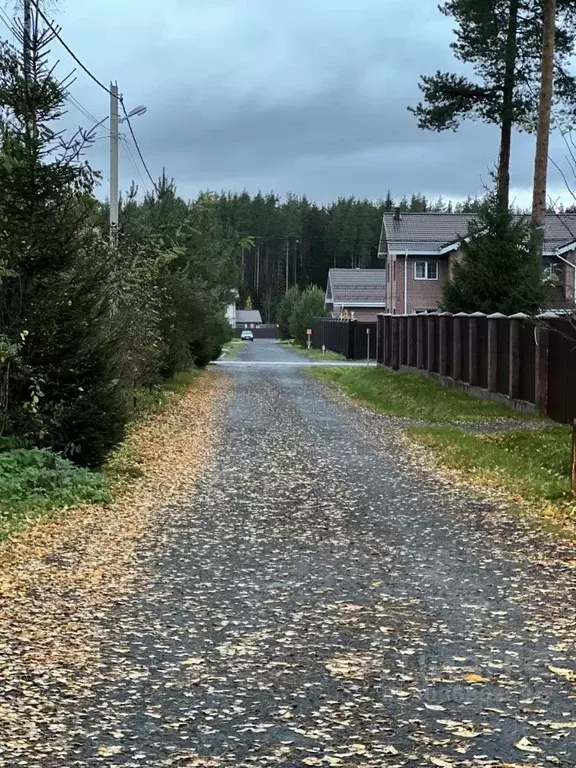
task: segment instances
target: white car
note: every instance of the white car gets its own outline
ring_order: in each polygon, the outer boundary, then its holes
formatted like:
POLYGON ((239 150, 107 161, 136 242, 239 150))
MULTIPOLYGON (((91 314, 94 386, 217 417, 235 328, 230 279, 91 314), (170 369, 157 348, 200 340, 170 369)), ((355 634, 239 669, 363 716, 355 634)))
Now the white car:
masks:
POLYGON ((248 330, 245 330, 241 332, 241 334, 240 339, 246 341, 253 341, 254 337, 252 331, 248 330))

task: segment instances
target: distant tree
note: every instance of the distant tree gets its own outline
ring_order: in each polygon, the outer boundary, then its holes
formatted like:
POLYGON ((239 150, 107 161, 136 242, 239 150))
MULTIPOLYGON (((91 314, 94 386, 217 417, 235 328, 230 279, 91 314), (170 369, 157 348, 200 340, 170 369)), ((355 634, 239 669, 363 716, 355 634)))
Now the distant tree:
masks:
POLYGON ((540 262, 531 244, 531 233, 528 217, 519 217, 502 208, 494 194, 488 197, 470 228, 469 238, 461 243, 462 259, 455 264, 453 277, 445 286, 442 305, 445 311, 471 313, 477 311, 489 314, 499 312, 507 315, 519 312, 534 314, 540 309, 544 294, 540 262))
POLYGON ((389 212, 391 212, 394 208, 394 201, 391 195, 391 193, 389 189, 386 196, 386 197, 384 201, 384 211, 389 212))
POLYGON ((294 306, 290 321, 290 327, 291 335, 297 344, 304 346, 307 340, 307 329, 311 328, 314 317, 325 317, 327 313, 325 309, 325 292, 316 286, 311 286, 304 291, 299 297, 294 306))
POLYGON ((280 338, 286 340, 291 338, 291 319, 294 308, 300 297, 300 290, 296 287, 291 287, 281 301, 279 305, 277 316, 277 320, 279 328, 280 338))
POLYGON ((251 296, 248 296, 245 304, 245 308, 248 312, 249 311, 253 310, 253 305, 251 296))

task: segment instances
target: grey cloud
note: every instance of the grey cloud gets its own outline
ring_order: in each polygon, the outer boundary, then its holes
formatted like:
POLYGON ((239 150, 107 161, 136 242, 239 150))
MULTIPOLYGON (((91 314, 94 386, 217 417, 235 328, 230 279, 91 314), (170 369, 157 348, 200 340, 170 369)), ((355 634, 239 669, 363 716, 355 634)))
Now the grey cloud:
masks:
MULTIPOLYGON (((495 127, 468 123, 456 135, 421 132, 406 107, 419 101, 418 75, 455 65, 450 51, 451 23, 437 12, 436 4, 415 0, 223 0, 130 0, 80 4, 60 0, 59 22, 76 52, 104 78, 117 77, 128 105, 147 103, 148 114, 134 121, 134 127, 154 175, 164 166, 185 194, 192 195, 200 188, 269 189, 284 193, 289 190, 325 201, 339 195, 380 196, 390 187, 398 195, 415 191, 461 197, 481 191, 496 157, 499 135, 495 127)), ((513 186, 529 187, 531 174, 531 138, 517 137, 514 146, 513 186)), ((100 117, 108 108, 106 96, 80 73, 74 95, 100 117)), ((90 152, 91 162, 107 171, 106 142, 98 142, 90 152)), ((122 183, 126 187, 134 174, 129 162, 122 163, 122 183)))

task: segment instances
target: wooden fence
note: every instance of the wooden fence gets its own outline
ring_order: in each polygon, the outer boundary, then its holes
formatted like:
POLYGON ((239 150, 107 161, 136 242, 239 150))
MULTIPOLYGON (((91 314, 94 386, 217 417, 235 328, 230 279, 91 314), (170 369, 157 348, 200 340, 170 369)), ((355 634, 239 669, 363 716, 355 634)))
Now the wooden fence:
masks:
POLYGON ((274 324, 264 324, 250 328, 244 327, 246 324, 242 324, 236 327, 235 332, 236 337, 240 337, 241 333, 245 330, 249 330, 252 332, 255 339, 276 339, 278 336, 278 327, 274 324))
POLYGON ((376 355, 377 322, 366 322, 342 320, 327 318, 314 318, 312 325, 312 332, 311 343, 314 348, 322 350, 323 344, 326 349, 342 355, 348 359, 357 360, 370 358, 374 360, 376 355))
POLYGON ((377 363, 396 370, 404 369, 422 372, 448 385, 460 386, 482 396, 511 401, 520 407, 532 407, 560 422, 569 422, 576 417, 576 322, 567 317, 560 317, 549 312, 533 319, 521 314, 510 316, 499 315, 441 313, 437 315, 379 315, 377 325, 377 363))

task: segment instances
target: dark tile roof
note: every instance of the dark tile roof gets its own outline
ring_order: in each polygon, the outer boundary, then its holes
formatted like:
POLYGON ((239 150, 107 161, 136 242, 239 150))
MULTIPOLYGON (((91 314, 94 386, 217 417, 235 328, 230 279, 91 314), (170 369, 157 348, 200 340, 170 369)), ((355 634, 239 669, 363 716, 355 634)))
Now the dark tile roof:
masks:
MULTIPOLYGON (((394 220, 395 213, 385 213, 383 219, 383 240, 380 244, 380 255, 384 255, 388 252, 404 253, 407 249, 408 253, 421 251, 437 252, 457 242, 468 234, 470 224, 475 218, 475 214, 451 213, 403 213, 400 221, 394 220)), ((544 247, 544 252, 552 252, 576 241, 576 213, 561 214, 549 213, 546 217, 544 247)))
POLYGON ((334 268, 329 270, 328 285, 332 292, 332 298, 327 300, 341 304, 352 305, 356 303, 372 303, 384 305, 385 299, 386 273, 385 269, 344 269, 334 268))
POLYGON ((236 315, 236 323, 262 323, 260 311, 256 310, 237 310, 236 315))

